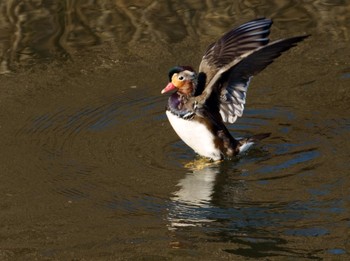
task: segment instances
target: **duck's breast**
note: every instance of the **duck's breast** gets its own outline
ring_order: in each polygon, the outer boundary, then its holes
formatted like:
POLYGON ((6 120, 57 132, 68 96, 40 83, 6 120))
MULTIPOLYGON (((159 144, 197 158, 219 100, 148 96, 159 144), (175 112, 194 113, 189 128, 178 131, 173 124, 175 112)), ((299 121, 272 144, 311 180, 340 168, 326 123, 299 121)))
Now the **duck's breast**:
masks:
POLYGON ((215 160, 221 159, 221 154, 219 149, 215 145, 215 138, 214 134, 210 131, 204 123, 194 120, 186 120, 179 117, 173 114, 169 111, 166 111, 166 114, 173 128, 179 137, 190 147, 196 152, 200 155, 211 158, 215 160))

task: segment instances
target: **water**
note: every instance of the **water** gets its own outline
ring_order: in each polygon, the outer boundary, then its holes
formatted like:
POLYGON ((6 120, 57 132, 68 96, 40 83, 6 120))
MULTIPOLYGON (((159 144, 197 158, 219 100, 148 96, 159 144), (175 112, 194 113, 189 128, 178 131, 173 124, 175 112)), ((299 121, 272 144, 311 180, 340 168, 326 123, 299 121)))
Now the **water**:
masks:
POLYGON ((0 53, 1 60, 0 107, 1 176, 0 191, 0 260, 7 260, 140 260, 198 260, 246 260, 259 258, 272 260, 349 259, 349 215, 350 201, 348 171, 350 121, 349 64, 349 5, 347 1, 300 1, 224 2, 219 3, 187 1, 182 4, 171 2, 98 2, 50 4, 23 1, 19 2, 1 2, 0 53), (178 63, 197 66, 207 45, 232 26, 259 16, 273 17, 272 39, 311 32, 312 37, 281 57, 252 81, 247 97, 245 115, 229 128, 235 137, 270 131, 271 136, 246 154, 230 161, 194 168, 200 159, 174 133, 164 114, 167 96, 161 96, 160 91, 167 83, 167 70, 178 63))

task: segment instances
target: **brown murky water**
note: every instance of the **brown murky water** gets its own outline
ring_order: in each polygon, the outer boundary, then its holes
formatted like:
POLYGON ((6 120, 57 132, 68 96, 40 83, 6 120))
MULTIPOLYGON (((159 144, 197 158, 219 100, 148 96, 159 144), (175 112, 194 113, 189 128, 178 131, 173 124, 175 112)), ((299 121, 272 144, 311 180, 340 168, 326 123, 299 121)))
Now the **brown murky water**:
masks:
POLYGON ((0 50, 0 141, 1 147, 0 166, 0 260, 221 260, 236 260, 261 258, 265 260, 282 260, 319 259, 346 260, 350 258, 350 180, 349 176, 350 136, 350 3, 346 1, 237 1, 205 2, 188 0, 180 3, 173 1, 88 1, 84 3, 67 1, 61 4, 44 4, 39 1, 1 1, 0 50), (248 102, 244 117, 229 129, 238 136, 261 132, 271 132, 272 136, 245 156, 198 170, 183 167, 196 159, 195 154, 180 141, 168 123, 164 113, 167 97, 159 94, 167 82, 167 71, 172 65, 185 64, 197 66, 207 45, 228 29, 242 22, 259 16, 273 17, 272 39, 311 32, 312 37, 282 57, 252 81, 248 95, 248 102))

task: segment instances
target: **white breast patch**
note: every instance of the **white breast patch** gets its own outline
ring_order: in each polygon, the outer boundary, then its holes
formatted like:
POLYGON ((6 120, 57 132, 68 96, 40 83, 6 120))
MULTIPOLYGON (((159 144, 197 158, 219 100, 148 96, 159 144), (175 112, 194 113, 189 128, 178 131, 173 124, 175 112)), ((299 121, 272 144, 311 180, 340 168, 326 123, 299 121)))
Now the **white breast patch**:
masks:
POLYGON ((190 147, 201 156, 212 158, 213 160, 217 160, 221 159, 221 154, 219 149, 215 147, 214 140, 214 135, 207 129, 205 125, 193 120, 185 120, 173 114, 169 111, 166 111, 166 114, 173 128, 179 137, 190 147))

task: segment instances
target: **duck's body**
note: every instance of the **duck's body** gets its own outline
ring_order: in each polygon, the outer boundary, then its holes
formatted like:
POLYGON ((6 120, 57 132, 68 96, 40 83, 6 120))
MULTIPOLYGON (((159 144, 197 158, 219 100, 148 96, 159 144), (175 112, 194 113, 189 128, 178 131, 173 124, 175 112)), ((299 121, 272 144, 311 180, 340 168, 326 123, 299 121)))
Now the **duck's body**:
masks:
POLYGON ((231 157, 247 149, 255 142, 269 136, 269 134, 259 134, 251 137, 238 140, 232 137, 226 127, 224 123, 234 123, 243 113, 247 89, 251 78, 262 70, 283 52, 296 45, 300 41, 308 36, 303 36, 280 40, 268 44, 269 29, 272 23, 269 19, 262 19, 254 20, 228 32, 217 41, 209 46, 201 62, 198 75, 190 66, 178 66, 171 69, 169 73, 169 84, 161 91, 164 93, 175 89, 178 90, 169 97, 166 114, 174 130, 183 141, 200 155, 215 160, 219 160, 226 156, 231 157))
POLYGON ((221 159, 221 154, 220 149, 216 145, 216 139, 214 134, 208 129, 206 125, 194 119, 190 120, 181 118, 175 115, 167 109, 166 114, 173 128, 180 138, 190 147, 196 152, 200 155, 217 160, 221 159))

